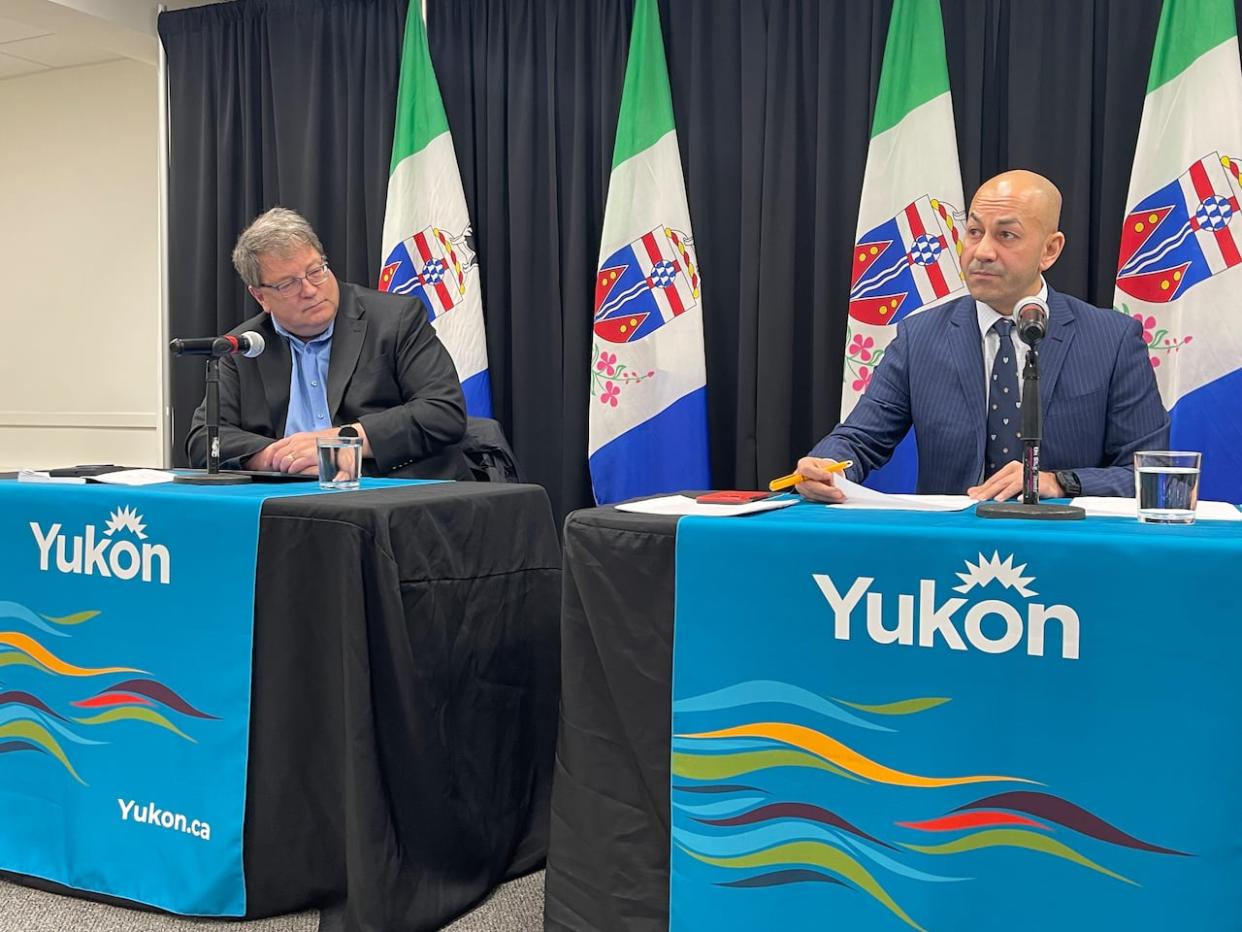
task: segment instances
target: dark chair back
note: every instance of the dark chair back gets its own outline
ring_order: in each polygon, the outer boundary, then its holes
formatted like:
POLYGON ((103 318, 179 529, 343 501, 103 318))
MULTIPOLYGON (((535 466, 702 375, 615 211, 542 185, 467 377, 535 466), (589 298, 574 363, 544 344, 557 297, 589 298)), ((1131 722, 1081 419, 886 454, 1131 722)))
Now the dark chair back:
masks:
POLYGON ((462 450, 477 481, 508 482, 524 482, 521 470, 499 422, 490 418, 468 417, 466 431, 462 444, 462 450))

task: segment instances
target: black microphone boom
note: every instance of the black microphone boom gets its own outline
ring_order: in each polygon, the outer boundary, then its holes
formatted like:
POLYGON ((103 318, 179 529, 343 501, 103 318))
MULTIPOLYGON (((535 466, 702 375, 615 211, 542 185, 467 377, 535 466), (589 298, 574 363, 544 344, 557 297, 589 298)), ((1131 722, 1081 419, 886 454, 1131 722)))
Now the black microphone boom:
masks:
POLYGON ((250 358, 257 357, 265 350, 265 342, 263 336, 255 331, 248 331, 238 336, 228 335, 218 337, 173 339, 170 343, 170 349, 176 355, 206 356, 216 358, 239 353, 250 358))

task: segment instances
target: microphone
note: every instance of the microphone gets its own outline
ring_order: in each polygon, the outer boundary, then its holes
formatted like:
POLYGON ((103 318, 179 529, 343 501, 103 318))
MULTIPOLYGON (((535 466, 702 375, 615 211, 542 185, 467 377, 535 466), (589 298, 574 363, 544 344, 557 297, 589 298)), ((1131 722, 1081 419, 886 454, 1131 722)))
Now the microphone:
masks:
POLYGON ((265 350, 265 341, 262 335, 255 331, 248 331, 238 336, 228 335, 218 337, 173 339, 170 343, 170 350, 177 356, 187 355, 217 357, 231 355, 239 353, 251 359, 258 356, 265 350))
POLYGON ((1049 311, 1047 302, 1037 296, 1033 296, 1020 300, 1017 305, 1016 319, 1019 335, 1022 341, 1032 347, 1046 336, 1049 311))

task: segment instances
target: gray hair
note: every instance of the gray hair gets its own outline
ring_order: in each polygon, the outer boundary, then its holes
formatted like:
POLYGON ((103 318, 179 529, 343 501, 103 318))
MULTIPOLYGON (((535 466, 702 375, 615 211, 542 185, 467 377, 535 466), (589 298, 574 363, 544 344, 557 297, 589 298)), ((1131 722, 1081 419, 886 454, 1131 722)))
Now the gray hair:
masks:
POLYGON ((324 252, 321 241, 307 220, 295 211, 281 207, 274 207, 257 217, 240 235, 232 254, 232 262, 237 272, 246 284, 253 287, 261 284, 260 260, 263 256, 272 255, 285 258, 304 247, 309 246, 323 256, 324 252))

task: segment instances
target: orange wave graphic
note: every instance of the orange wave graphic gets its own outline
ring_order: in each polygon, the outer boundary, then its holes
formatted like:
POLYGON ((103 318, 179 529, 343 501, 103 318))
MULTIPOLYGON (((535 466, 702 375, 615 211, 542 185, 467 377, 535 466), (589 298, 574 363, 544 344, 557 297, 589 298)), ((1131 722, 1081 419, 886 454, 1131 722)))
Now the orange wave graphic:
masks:
POLYGON ((142 673, 147 672, 127 667, 108 667, 92 668, 80 667, 67 663, 53 654, 32 638, 21 632, 0 632, 0 645, 7 645, 27 655, 49 670, 62 675, 82 677, 118 673, 142 673))
POLYGON ((875 782, 906 787, 936 788, 988 782, 1015 782, 1041 785, 1036 781, 1007 775, 968 775, 952 777, 930 777, 907 773, 886 766, 870 759, 833 738, 805 726, 779 722, 760 722, 708 732, 680 735, 687 738, 726 738, 749 737, 770 739, 803 749, 845 769, 875 782))

